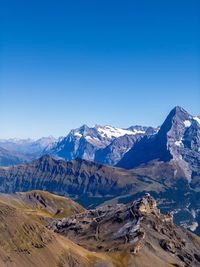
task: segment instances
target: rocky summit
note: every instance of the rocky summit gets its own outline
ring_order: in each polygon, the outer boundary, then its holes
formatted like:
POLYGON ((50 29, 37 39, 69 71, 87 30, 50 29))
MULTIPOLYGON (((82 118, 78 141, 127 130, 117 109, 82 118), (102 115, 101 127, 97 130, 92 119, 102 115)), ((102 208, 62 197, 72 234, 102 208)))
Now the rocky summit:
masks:
POLYGON ((148 193, 145 196, 135 201, 125 205, 123 204, 102 206, 96 209, 83 212, 61 220, 57 220, 50 224, 49 228, 60 234, 67 237, 77 244, 91 251, 105 253, 126 253, 128 257, 126 266, 200 266, 200 247, 199 238, 187 231, 176 226, 173 222, 173 214, 169 213, 165 215, 161 214, 156 202, 148 193), (141 259, 148 255, 148 261, 141 259))

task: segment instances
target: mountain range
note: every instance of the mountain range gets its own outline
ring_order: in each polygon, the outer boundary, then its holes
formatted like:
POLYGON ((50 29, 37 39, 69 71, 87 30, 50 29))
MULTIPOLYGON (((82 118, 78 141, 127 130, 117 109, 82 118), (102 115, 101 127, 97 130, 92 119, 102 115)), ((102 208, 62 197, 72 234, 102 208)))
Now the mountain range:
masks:
POLYGON ((0 150, 6 151, 0 155, 0 166, 8 166, 26 162, 36 159, 40 156, 47 154, 60 158, 62 158, 69 161, 74 159, 79 158, 102 163, 109 165, 114 165, 118 163, 129 149, 134 145, 136 141, 140 139, 144 136, 148 136, 156 133, 158 129, 152 127, 132 126, 126 129, 117 128, 109 126, 101 126, 97 125, 93 127, 89 127, 85 124, 79 128, 70 131, 66 137, 60 137, 57 139, 51 136, 47 137, 43 137, 37 140, 27 139, 0 139, 0 150), (4 154, 6 154, 6 159, 4 159, 4 154))
POLYGON ((67 136, 56 139, 52 137, 35 140, 0 140, 0 202, 0 265, 4 267, 25 266, 43 266, 50 265, 62 267, 87 267, 164 266, 200 266, 200 239, 195 234, 200 236, 200 117, 192 115, 178 106, 172 109, 160 127, 155 128, 151 127, 133 126, 126 129, 97 125, 93 127, 83 126, 70 132, 67 136))
POLYGON ((27 139, 19 139, 15 138, 7 139, 0 139, 0 147, 1 147, 7 150, 16 151, 18 152, 32 154, 36 153, 40 154, 46 147, 46 149, 48 148, 50 149, 53 144, 59 140, 53 137, 54 136, 50 136, 48 137, 43 137, 39 139, 35 140, 29 138, 27 139))
POLYGON ((7 139, 0 139, 0 166, 7 166, 16 165, 22 163, 28 162, 41 156, 42 155, 44 150, 48 148, 49 150, 53 144, 59 140, 59 139, 54 138, 53 136, 48 136, 50 137, 43 137, 37 140, 30 139, 19 139, 15 138, 7 139))
POLYGON ((158 202, 159 208, 164 212, 173 211, 175 222, 200 234, 199 221, 200 217, 200 116, 193 116, 177 105, 169 114, 161 126, 157 128, 136 126, 125 129, 121 129, 108 126, 99 126, 89 127, 85 125, 72 131, 65 137, 56 142, 52 142, 40 152, 41 158, 18 165, 0 168, 0 192, 9 193, 37 189, 44 190, 61 195, 70 196, 86 207, 95 207, 104 203, 126 203, 130 198, 134 199, 146 192, 150 192, 158 202))
POLYGON ((102 163, 106 165, 117 166, 125 168, 133 168, 154 160, 165 161, 173 160, 177 161, 189 179, 196 174, 198 175, 199 168, 200 140, 200 117, 191 115, 182 108, 178 106, 171 111, 162 125, 158 128, 138 126, 132 126, 126 129, 117 128, 109 126, 102 126, 98 125, 91 127, 84 125, 79 128, 70 131, 66 137, 61 137, 57 139, 51 136, 46 138, 44 137, 35 141, 30 139, 20 140, 16 139, 0 140, 0 166, 7 166, 27 162, 45 154, 48 154, 58 158, 62 158, 68 161, 79 158, 102 163))

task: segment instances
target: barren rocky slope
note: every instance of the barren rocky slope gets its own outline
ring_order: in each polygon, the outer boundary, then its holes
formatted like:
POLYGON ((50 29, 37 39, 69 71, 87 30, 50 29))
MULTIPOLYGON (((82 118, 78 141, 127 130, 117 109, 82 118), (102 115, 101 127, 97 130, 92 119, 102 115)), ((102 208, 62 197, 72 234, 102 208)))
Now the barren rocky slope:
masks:
POLYGON ((123 204, 104 206, 91 210, 86 211, 74 202, 68 199, 59 199, 57 203, 57 196, 49 194, 46 192, 34 191, 10 196, 0 195, 0 266, 5 267, 34 267, 38 266, 43 267, 129 267, 148 267, 157 266, 162 267, 177 266, 184 267, 189 266, 194 267, 199 266, 200 260, 200 242, 199 237, 173 224, 171 215, 162 215, 157 208, 155 200, 148 194, 134 202, 125 205, 123 204), (45 212, 42 216, 59 205, 59 201, 68 203, 72 210, 71 216, 55 219, 54 213, 51 214, 53 220, 38 220, 37 216, 30 216, 30 209, 34 210, 37 214, 39 210, 45 212), (80 207, 80 213, 76 208, 80 207), (46 203, 47 207, 43 204, 46 203))
POLYGON ((83 247, 91 251, 113 254, 118 253, 125 253, 127 266, 199 266, 200 262, 200 247, 199 238, 187 231, 173 224, 173 214, 162 215, 157 207, 155 200, 147 193, 143 198, 137 200, 126 205, 122 204, 103 206, 96 209, 87 211, 64 219, 53 222, 49 227, 55 231, 67 237, 83 247), (148 256, 148 261, 142 259, 143 255, 148 256))

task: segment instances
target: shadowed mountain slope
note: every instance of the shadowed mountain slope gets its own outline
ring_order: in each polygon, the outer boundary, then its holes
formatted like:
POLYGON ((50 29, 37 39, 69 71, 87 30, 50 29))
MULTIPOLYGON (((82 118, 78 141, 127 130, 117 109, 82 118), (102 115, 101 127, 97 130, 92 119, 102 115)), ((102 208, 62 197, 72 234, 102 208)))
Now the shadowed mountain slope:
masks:
POLYGON ((79 159, 69 162, 61 160, 57 160, 49 156, 43 156, 38 160, 22 165, 5 168, 0 168, 0 192, 5 193, 9 193, 33 190, 44 190, 53 193, 65 196, 70 196, 85 207, 95 207, 105 202, 114 203, 126 203, 130 198, 134 199, 140 196, 145 192, 151 192, 158 202, 159 206, 164 212, 171 211, 175 211, 175 222, 181 225, 199 233, 200 229, 198 222, 200 218, 200 191, 199 176, 194 177, 190 183, 187 179, 183 170, 175 161, 165 162, 156 162, 130 170, 127 170, 95 163, 88 161, 79 159))
MULTIPOLYGON (((25 191, 38 189, 39 190, 45 190, 51 192, 58 193, 61 195, 76 195, 107 196, 114 196, 134 190, 136 186, 140 187, 144 186, 148 186, 149 182, 141 181, 129 171, 117 168, 106 166, 101 164, 79 159, 68 162, 55 159, 47 155, 42 157, 39 159, 26 164, 7 168, 0 168, 0 192, 9 193, 20 191, 25 191)), ((159 191, 159 182, 157 182, 157 187, 159 191)))

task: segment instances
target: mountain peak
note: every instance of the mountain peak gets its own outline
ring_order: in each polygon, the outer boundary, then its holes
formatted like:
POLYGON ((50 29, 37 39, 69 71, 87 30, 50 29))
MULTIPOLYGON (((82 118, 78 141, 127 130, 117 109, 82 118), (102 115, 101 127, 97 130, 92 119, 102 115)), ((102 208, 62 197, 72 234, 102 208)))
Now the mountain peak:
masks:
POLYGON ((128 151, 119 163, 118 166, 128 168, 132 168, 138 166, 142 164, 146 164, 153 160, 168 162, 172 160, 175 161, 182 170, 186 179, 191 180, 194 173, 199 173, 199 162, 200 158, 199 149, 199 132, 198 117, 194 117, 181 107, 177 106, 172 109, 162 125, 158 133, 150 138, 143 137, 132 149, 128 151))
POLYGON ((171 110, 175 110, 177 112, 181 111, 185 111, 182 107, 177 105, 178 106, 176 106, 171 110))
POLYGON ((165 133, 165 134, 174 127, 174 130, 180 132, 178 131, 182 129, 179 129, 180 127, 177 128, 177 125, 182 125, 182 128, 187 127, 189 127, 191 124, 192 116, 185 110, 181 107, 179 106, 175 106, 170 112, 162 125, 160 129, 159 134, 161 134, 165 133))
POLYGON ((183 114, 188 116, 189 114, 185 109, 180 106, 175 106, 171 111, 169 114, 170 116, 170 114, 174 116, 177 115, 182 115, 180 114, 184 115, 183 114))

